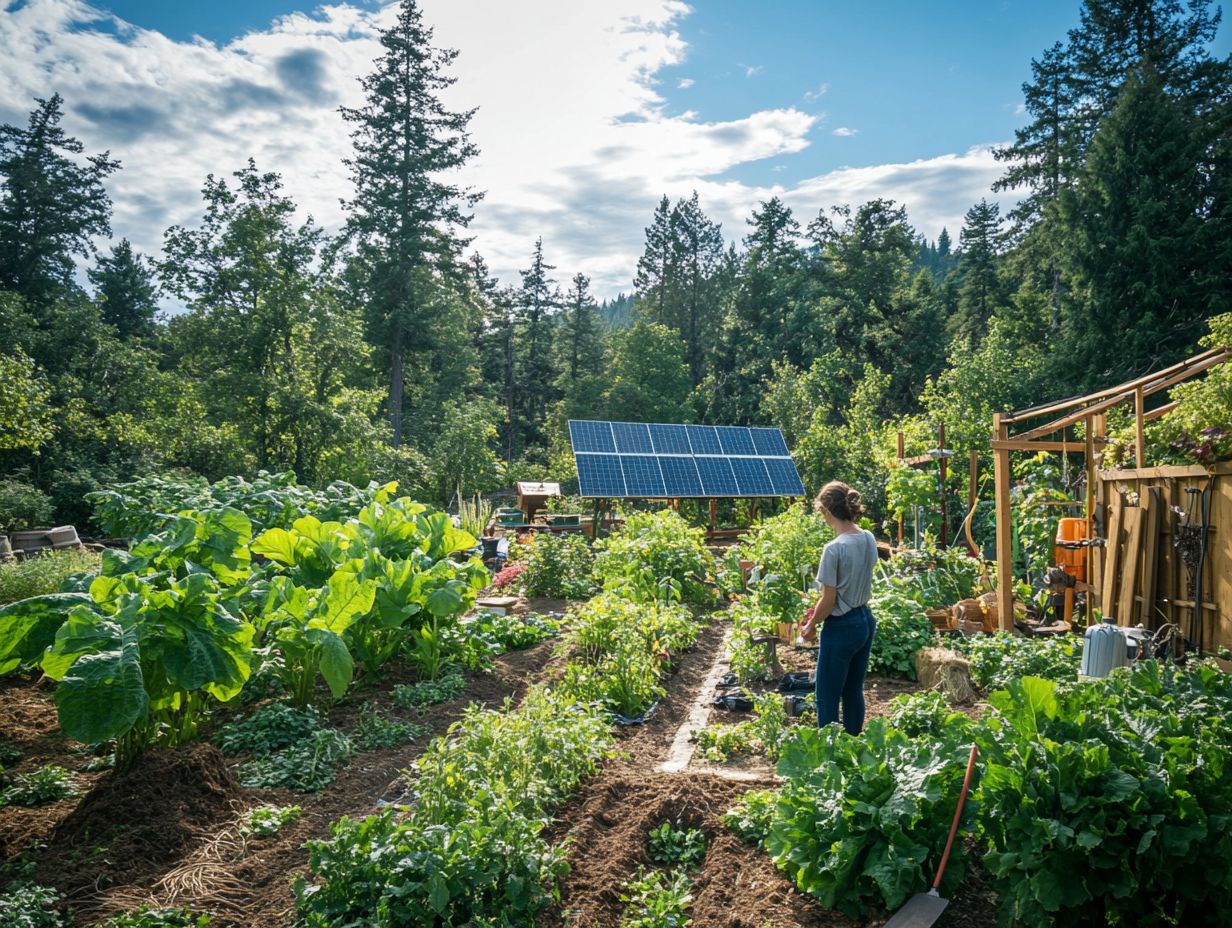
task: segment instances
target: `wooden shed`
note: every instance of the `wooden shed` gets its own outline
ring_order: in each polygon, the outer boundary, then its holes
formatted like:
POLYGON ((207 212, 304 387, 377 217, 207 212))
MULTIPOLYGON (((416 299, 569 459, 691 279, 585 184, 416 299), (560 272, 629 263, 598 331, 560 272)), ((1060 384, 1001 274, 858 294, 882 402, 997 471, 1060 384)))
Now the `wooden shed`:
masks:
MULTIPOLYGON (((1168 414, 1176 405, 1169 401, 1148 410, 1149 398, 1232 358, 1232 347, 1213 348, 1171 367, 1093 394, 994 417, 992 446, 995 463, 998 589, 1012 590, 1010 455, 1018 451, 1080 453, 1085 455, 1087 476, 1086 517, 1088 538, 1103 539, 1103 546, 1091 548, 1087 578, 1102 613, 1127 626, 1142 624, 1150 630, 1168 622, 1177 623, 1186 637, 1206 650, 1232 646, 1232 464, 1223 463, 1212 466, 1146 467, 1144 424, 1168 414), (1134 469, 1099 470, 1096 456, 1106 443, 1108 409, 1132 403, 1137 427, 1134 469), (1069 430, 1080 421, 1085 425, 1083 438, 1071 437, 1069 430), (1045 417, 1055 417, 1037 426, 1029 423, 1045 417)), ((1000 628, 1013 628, 1013 597, 1001 595, 998 606, 1000 628)))

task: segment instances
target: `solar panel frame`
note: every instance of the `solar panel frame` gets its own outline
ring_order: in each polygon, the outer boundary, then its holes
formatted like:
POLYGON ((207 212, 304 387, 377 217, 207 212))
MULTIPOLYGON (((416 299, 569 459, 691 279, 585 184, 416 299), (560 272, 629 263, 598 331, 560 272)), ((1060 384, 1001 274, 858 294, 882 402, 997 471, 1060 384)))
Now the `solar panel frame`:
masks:
POLYGON ((575 453, 577 465, 579 481, 579 494, 584 497, 615 498, 624 498, 629 496, 618 456, 614 454, 586 453, 575 453))
POLYGON ((803 497, 804 485, 780 431, 769 427, 708 426, 653 423, 611 422, 600 420, 571 420, 567 423, 577 465, 580 496, 592 498, 630 498, 803 497))

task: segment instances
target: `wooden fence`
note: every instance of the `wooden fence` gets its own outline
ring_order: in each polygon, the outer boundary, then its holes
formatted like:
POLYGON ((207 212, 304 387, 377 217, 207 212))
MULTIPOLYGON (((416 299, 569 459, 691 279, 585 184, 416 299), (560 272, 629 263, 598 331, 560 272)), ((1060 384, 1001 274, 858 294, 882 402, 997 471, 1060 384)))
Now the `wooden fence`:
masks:
POLYGON ((1105 616, 1114 616, 1120 625, 1156 628, 1165 623, 1177 623, 1186 637, 1206 650, 1232 646, 1232 463, 1213 467, 1185 466, 1099 471, 1096 490, 1096 534, 1107 539, 1106 548, 1093 550, 1090 579, 1095 589, 1095 601, 1105 616), (1200 608, 1196 610, 1194 582, 1198 559, 1184 552, 1197 552, 1202 534, 1206 536, 1206 552, 1200 568, 1200 608), (1186 521, 1202 528, 1182 529, 1186 521))

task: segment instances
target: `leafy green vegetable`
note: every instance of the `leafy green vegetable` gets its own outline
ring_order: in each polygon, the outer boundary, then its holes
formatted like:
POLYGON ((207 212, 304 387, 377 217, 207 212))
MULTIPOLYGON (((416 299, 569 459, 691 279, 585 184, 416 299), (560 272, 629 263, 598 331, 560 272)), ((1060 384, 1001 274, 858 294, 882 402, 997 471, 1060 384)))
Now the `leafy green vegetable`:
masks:
POLYGON ((662 871, 653 870, 649 871, 642 868, 626 886, 619 899, 627 904, 620 924, 621 928, 684 928, 692 923, 686 913, 693 900, 689 876, 684 870, 662 871))
MULTIPOLYGON (((914 740, 889 726, 884 719, 874 719, 861 737, 848 736, 838 725, 802 728, 784 746, 777 770, 788 779, 780 791, 767 825, 764 807, 747 813, 746 833, 765 831, 764 845, 777 865, 791 876, 799 889, 816 897, 825 908, 837 908, 853 917, 864 917, 873 907, 894 910, 912 894, 925 888, 933 875, 947 836, 954 803, 965 769, 967 746, 954 740, 914 740)), ((961 881, 965 866, 963 847, 955 845, 941 890, 946 895, 961 881)), ((969 829, 974 818, 975 806, 968 803, 963 814, 969 829)))
POLYGON ((307 738, 285 748, 239 765, 237 772, 241 785, 251 788, 288 788, 302 792, 316 792, 332 783, 336 775, 336 767, 350 758, 354 752, 354 745, 345 735, 333 729, 320 729, 307 738))
POLYGON ((540 836, 548 814, 594 769, 610 743, 610 733, 599 713, 539 688, 532 688, 521 707, 492 711, 471 707, 446 739, 435 739, 416 765, 418 776, 411 781, 417 795, 414 814, 404 818, 392 809, 356 822, 346 818, 333 826, 330 840, 309 842, 310 866, 318 882, 297 881, 296 892, 300 918, 308 928, 321 928, 368 919, 376 911, 392 925, 528 924, 551 898, 551 888, 565 871, 564 852, 540 836))
POLYGON ((365 751, 376 750, 414 741, 430 731, 429 726, 390 719, 381 714, 375 706, 365 705, 361 710, 359 723, 353 735, 352 739, 357 748, 365 751))
POLYGON ((1232 777, 1232 677, 1209 668, 1180 669, 1148 662, 1084 685, 1062 688, 1052 681, 1027 676, 989 697, 996 711, 977 732, 985 772, 978 795, 987 866, 994 879, 1002 922, 1043 926, 1128 924, 1137 925, 1209 923, 1211 913, 1228 911, 1229 888, 1222 876, 1232 867, 1232 777))
POLYGON ((684 827, 665 820, 649 833, 649 854, 654 862, 670 866, 678 866, 688 869, 694 869, 701 866, 706 853, 707 841, 705 833, 699 828, 684 827))
POLYGON ((33 772, 15 777, 12 785, 0 792, 0 806, 9 805, 28 807, 36 807, 80 795, 69 771, 62 767, 52 764, 47 764, 33 772))
POLYGON ((320 716, 314 709, 299 709, 283 703, 271 703, 254 711, 244 718, 227 723, 219 730, 214 740, 223 754, 233 754, 246 751, 256 756, 263 756, 306 739, 320 729, 320 716))
POLYGON ((448 701, 458 698, 465 689, 465 678, 460 674, 448 674, 433 680, 425 680, 411 685, 399 684, 394 687, 391 695, 395 704, 403 708, 415 708, 448 701))
POLYGON ((263 837, 268 837, 278 833, 284 828, 298 820, 302 813, 301 807, 296 805, 282 807, 272 806, 258 807, 250 810, 244 815, 242 827, 245 834, 251 834, 263 837))

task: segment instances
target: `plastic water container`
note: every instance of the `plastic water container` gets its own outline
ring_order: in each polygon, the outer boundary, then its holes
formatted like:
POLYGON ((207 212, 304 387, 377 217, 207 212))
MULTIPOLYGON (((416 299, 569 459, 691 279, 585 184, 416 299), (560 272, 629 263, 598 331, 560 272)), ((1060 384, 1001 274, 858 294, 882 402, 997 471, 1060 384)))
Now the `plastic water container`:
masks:
POLYGON ((1104 621, 1087 629, 1081 662, 1080 675, 1087 677, 1106 677, 1114 668, 1126 666, 1128 650, 1125 637, 1112 618, 1105 618, 1104 621))

